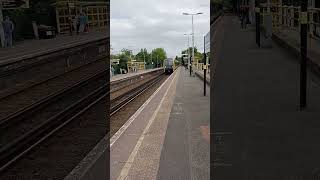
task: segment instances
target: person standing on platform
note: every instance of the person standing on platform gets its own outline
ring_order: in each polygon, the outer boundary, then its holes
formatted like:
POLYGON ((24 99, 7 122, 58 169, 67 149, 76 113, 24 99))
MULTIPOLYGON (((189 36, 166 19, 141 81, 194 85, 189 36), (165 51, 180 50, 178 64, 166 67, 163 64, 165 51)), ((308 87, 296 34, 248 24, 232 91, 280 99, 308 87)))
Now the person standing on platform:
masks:
POLYGON ((14 25, 13 23, 7 15, 5 18, 5 21, 1 22, 3 23, 3 27, 5 38, 5 47, 12 47, 12 36, 14 29, 14 25))
POLYGON ((246 28, 248 21, 248 11, 245 7, 242 12, 241 21, 241 27, 242 29, 246 29, 246 28))
POLYGON ((82 32, 80 33, 84 32, 85 28, 87 24, 87 18, 84 13, 81 13, 79 19, 80 27, 79 28, 79 32, 82 32))
POLYGON ((79 19, 77 15, 73 17, 72 20, 74 32, 78 33, 78 28, 79 30, 78 25, 78 21, 79 19))
POLYGON ((88 20, 88 16, 84 14, 85 20, 85 30, 84 30, 87 34, 89 31, 89 27, 88 20))

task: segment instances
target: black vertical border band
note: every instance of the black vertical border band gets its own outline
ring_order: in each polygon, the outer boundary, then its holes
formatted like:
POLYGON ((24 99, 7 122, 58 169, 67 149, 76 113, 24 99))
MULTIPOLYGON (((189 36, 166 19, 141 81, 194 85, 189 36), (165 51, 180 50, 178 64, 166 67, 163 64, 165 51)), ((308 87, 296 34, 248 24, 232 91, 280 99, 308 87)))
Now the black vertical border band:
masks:
MULTIPOLYGON (((108 41, 107 39, 108 49, 108 53, 106 61, 107 61, 106 64, 108 71, 109 72, 110 72, 110 56, 111 52, 110 47, 111 47, 110 42, 110 19, 111 7, 110 0, 106 0, 107 2, 107 32, 108 41)), ((108 93, 108 95, 106 97, 106 114, 107 128, 106 133, 109 133, 110 131, 110 93, 108 93)), ((110 170, 110 138, 108 138, 107 143, 107 147, 108 147, 106 151, 107 155, 106 156, 106 168, 107 166, 106 172, 107 178, 108 176, 110 180, 111 175, 110 170)), ((110 92, 110 74, 111 73, 107 73, 106 77, 107 89, 108 87, 107 92, 110 92)))
POLYGON ((214 71, 213 54, 213 29, 214 15, 213 17, 214 11, 213 4, 213 0, 210 0, 210 56, 209 54, 210 62, 210 84, 210 178, 211 180, 214 179, 213 173, 214 169, 213 165, 214 153, 214 145, 212 132, 214 132, 213 125, 213 119, 211 118, 213 114, 213 108, 212 104, 213 100, 213 88, 212 84, 214 71))

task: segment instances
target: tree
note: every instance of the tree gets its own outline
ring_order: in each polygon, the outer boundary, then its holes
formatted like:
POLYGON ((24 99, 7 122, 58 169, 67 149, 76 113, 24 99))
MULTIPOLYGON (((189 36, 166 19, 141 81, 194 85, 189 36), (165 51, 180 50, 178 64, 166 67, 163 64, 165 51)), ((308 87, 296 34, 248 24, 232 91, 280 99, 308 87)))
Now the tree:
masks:
POLYGON ((121 50, 121 54, 123 54, 129 57, 132 55, 132 51, 128 49, 124 48, 121 50))
MULTIPOLYGON (((199 59, 199 63, 203 62, 203 55, 200 51, 199 53, 198 50, 195 46, 194 51, 195 59, 199 59)), ((182 51, 182 54, 188 54, 188 49, 186 49, 182 51)), ((192 56, 192 47, 189 48, 190 56, 191 58, 192 56)), ((182 63, 186 63, 188 62, 184 62, 182 63)))
MULTIPOLYGON (((182 53, 183 54, 188 54, 190 51, 190 56, 192 56, 192 47, 189 47, 189 51, 188 53, 188 49, 183 50, 182 53)), ((197 47, 194 47, 194 52, 195 54, 199 52, 198 51, 197 47)))
POLYGON ((131 50, 127 49, 123 49, 122 48, 121 53, 119 56, 119 67, 123 69, 127 69, 127 63, 130 59, 131 54, 131 50))
POLYGON ((148 54, 147 49, 144 48, 143 50, 142 48, 138 54, 135 55, 137 56, 135 56, 137 61, 143 62, 145 59, 146 63, 148 61, 147 58, 148 54))
POLYGON ((164 60, 167 58, 166 51, 162 48, 157 48, 153 50, 152 51, 152 62, 156 63, 158 65, 155 67, 158 67, 162 65, 164 60))

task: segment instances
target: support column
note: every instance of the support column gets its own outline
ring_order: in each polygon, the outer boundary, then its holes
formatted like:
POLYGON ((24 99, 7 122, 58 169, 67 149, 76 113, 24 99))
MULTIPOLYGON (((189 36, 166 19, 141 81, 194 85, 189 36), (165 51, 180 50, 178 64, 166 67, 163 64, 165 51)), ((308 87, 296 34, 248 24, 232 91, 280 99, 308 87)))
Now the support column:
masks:
POLYGON ((256 42, 259 48, 260 46, 260 10, 261 12, 260 7, 261 9, 260 4, 260 0, 257 0, 256 7, 256 42))
POLYGON ((300 34, 301 54, 300 73, 300 109, 302 110, 306 108, 307 104, 307 22, 308 24, 307 17, 307 0, 302 0, 301 3, 301 7, 300 20, 300 34))
POLYGON ((4 47, 5 45, 5 41, 4 37, 5 39, 3 27, 2 21, 3 23, 3 16, 2 12, 3 8, 2 5, 2 1, 0 0, 0 35, 1 43, 1 47, 4 47))
POLYGON ((250 11, 250 20, 252 24, 255 24, 255 0, 250 0, 250 4, 249 5, 250 9, 249 13, 250 11))
POLYGON ((290 7, 290 26, 291 28, 294 27, 294 7, 292 4, 290 7))
MULTIPOLYGON (((313 14, 314 16, 314 10, 311 10, 309 15, 310 21, 309 28, 310 26, 309 31, 309 32, 312 36, 316 35, 314 34, 315 26, 313 23, 314 23, 314 19, 313 14)), ((309 0, 309 7, 311 8, 315 8, 315 0, 309 0)))
POLYGON ((279 6, 280 6, 278 10, 279 10, 279 20, 278 18, 279 25, 279 29, 283 24, 283 4, 282 0, 279 0, 279 6))

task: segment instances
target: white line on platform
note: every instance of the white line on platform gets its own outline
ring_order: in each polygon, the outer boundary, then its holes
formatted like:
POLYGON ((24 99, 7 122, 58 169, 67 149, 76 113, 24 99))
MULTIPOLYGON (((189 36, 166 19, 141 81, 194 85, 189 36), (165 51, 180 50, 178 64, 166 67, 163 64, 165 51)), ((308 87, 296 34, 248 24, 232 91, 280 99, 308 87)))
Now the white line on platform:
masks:
POLYGON ((114 146, 113 145, 119 138, 123 133, 131 124, 136 118, 138 116, 139 116, 142 111, 149 103, 155 96, 160 90, 167 82, 170 78, 168 78, 149 98, 140 108, 136 111, 122 127, 114 134, 110 140, 110 147, 114 146))
POLYGON ((139 139, 135 147, 131 153, 126 163, 122 169, 119 176, 118 176, 117 180, 123 180, 127 178, 130 168, 131 168, 135 158, 142 143, 144 139, 145 135, 148 131, 151 125, 155 119, 156 115, 157 115, 159 110, 163 103, 165 98, 167 95, 173 83, 177 77, 177 74, 179 73, 175 73, 175 75, 166 91, 159 104, 148 123, 139 139))
POLYGON ((232 132, 214 132, 216 133, 211 133, 214 135, 232 135, 232 132))

